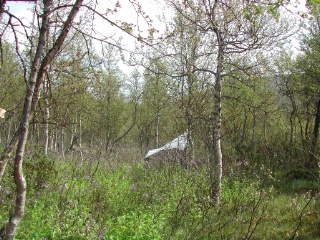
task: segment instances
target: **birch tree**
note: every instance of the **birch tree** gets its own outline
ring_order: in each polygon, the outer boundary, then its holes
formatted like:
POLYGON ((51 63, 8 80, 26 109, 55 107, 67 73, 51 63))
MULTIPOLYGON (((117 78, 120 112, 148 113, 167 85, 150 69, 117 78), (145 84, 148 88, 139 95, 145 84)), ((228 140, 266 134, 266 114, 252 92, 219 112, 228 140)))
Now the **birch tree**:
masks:
POLYGON ((0 76, 0 107, 7 110, 5 117, 1 122, 0 127, 1 136, 3 140, 0 145, 4 146, 10 141, 12 130, 18 122, 16 114, 17 110, 21 108, 24 92, 23 74, 21 65, 18 57, 15 53, 15 46, 3 40, 1 44, 1 51, 0 76))
POLYGON ((277 67, 281 81, 279 85, 279 89, 282 95, 287 98, 290 105, 290 115, 289 119, 290 123, 290 142, 294 142, 297 135, 301 140, 301 147, 302 151, 301 158, 305 160, 299 163, 299 167, 303 166, 311 173, 315 176, 318 168, 318 159, 317 155, 319 130, 320 126, 320 94, 319 90, 320 76, 319 54, 320 50, 320 20, 319 15, 320 5, 319 1, 314 0, 306 1, 308 11, 306 14, 309 18, 303 19, 305 28, 301 40, 301 50, 296 56, 291 53, 284 53, 278 61, 277 67))
MULTIPOLYGON (((43 83, 49 68, 57 56, 63 50, 63 46, 71 30, 75 29, 82 34, 85 38, 92 38, 105 44, 115 44, 109 41, 110 38, 102 34, 98 36, 91 34, 94 33, 93 24, 89 25, 87 20, 93 21, 96 16, 122 31, 128 32, 131 36, 135 36, 132 31, 133 26, 122 21, 112 21, 109 17, 121 7, 118 2, 105 12, 99 12, 97 9, 97 1, 90 0, 86 1, 82 0, 68 0, 64 1, 42 0, 37 8, 37 14, 39 22, 39 31, 35 36, 30 37, 27 27, 22 21, 3 7, 5 1, 1 1, 0 11, 2 19, 6 21, 3 26, 2 30, 11 29, 15 38, 16 50, 23 68, 24 78, 26 85, 26 93, 19 126, 17 130, 14 134, 10 142, 5 148, 0 157, 0 183, 4 173, 8 162, 15 148, 14 167, 14 179, 16 186, 16 200, 10 215, 8 221, 4 223, 0 231, 0 239, 13 239, 16 234, 19 225, 24 215, 26 199, 26 181, 23 172, 23 163, 25 148, 29 130, 30 120, 38 104, 43 83), (18 21, 23 30, 24 37, 31 42, 33 38, 37 41, 29 43, 34 51, 30 51, 30 56, 32 60, 30 64, 26 62, 19 48, 19 37, 17 25, 13 23, 13 19, 18 21), (58 22, 51 19, 52 15, 57 15, 58 22), (52 27, 56 31, 49 31, 52 27), (82 15, 77 14, 81 11, 82 15)), ((92 45, 86 44, 87 51, 89 52, 92 45)), ((130 3, 135 6, 139 6, 139 3, 130 3)), ((0 37, 4 36, 4 32, 1 32, 0 37)), ((137 12, 142 11, 139 7, 137 12)))
POLYGON ((161 73, 165 71, 166 67, 165 63, 160 61, 159 59, 151 59, 143 75, 144 81, 142 88, 141 104, 140 109, 140 117, 138 126, 139 130, 139 135, 141 140, 141 144, 145 143, 147 148, 153 147, 158 148, 163 144, 163 138, 168 132, 170 124, 170 116, 172 119, 171 111, 172 113, 170 98, 168 92, 168 78, 164 75, 154 73, 161 73))
POLYGON ((1 176, 2 176, 9 157, 8 155, 12 152, 15 146, 17 146, 16 153, 14 160, 15 161, 14 168, 14 177, 16 185, 16 201, 13 212, 8 221, 2 227, 0 231, 0 239, 14 239, 20 223, 24 215, 26 196, 26 182, 23 173, 23 160, 26 142, 28 134, 30 116, 39 99, 40 87, 44 79, 46 70, 60 49, 66 37, 79 10, 83 0, 77 0, 74 4, 57 40, 43 59, 42 57, 46 40, 45 38, 49 27, 50 11, 52 11, 53 1, 51 0, 43 0, 43 10, 41 27, 40 29, 37 49, 31 66, 30 67, 30 73, 27 80, 26 95, 20 125, 11 141, 2 154, 0 163, 1 169, 1 176))
POLYGON ((232 59, 236 56, 241 56, 247 52, 262 48, 266 49, 276 42, 279 43, 284 37, 288 35, 287 29, 281 24, 281 20, 278 14, 278 8, 281 4, 277 1, 269 2, 243 1, 241 2, 233 0, 223 1, 218 0, 188 1, 179 2, 170 0, 165 2, 188 22, 189 26, 195 28, 207 38, 206 47, 207 45, 206 53, 202 52, 202 56, 211 56, 212 60, 210 65, 202 66, 197 64, 192 72, 203 72, 210 73, 213 78, 211 93, 213 97, 214 104, 211 112, 209 157, 210 173, 210 195, 213 204, 219 204, 220 200, 220 195, 223 163, 222 161, 221 138, 221 110, 223 78, 238 67, 232 64, 232 59), (227 69, 226 66, 232 66, 227 69))
POLYGON ((302 59, 306 61, 301 65, 304 66, 304 75, 310 83, 309 85, 311 94, 315 96, 315 114, 314 125, 311 138, 309 158, 305 166, 310 170, 315 170, 319 168, 318 160, 316 156, 316 152, 319 132, 320 126, 320 99, 318 93, 319 89, 318 89, 320 81, 320 66, 319 62, 320 42, 320 19, 319 15, 320 11, 320 2, 315 0, 309 0, 307 2, 313 17, 310 28, 310 39, 306 38, 304 44, 303 50, 305 55, 302 59))

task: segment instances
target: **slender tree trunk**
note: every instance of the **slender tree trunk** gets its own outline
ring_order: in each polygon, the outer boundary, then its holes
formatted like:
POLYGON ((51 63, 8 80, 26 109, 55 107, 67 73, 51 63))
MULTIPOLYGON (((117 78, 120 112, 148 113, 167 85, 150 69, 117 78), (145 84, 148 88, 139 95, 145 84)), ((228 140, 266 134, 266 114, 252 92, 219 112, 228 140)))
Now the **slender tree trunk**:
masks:
MULTIPOLYGON (((19 139, 19 136, 20 132, 18 131, 16 131, 10 142, 6 147, 2 153, 1 152, 0 165, 0 183, 2 179, 8 162, 11 156, 13 151, 17 144, 19 139)), ((1 231, 0 233, 0 240, 1 238, 1 231)))
POLYGON ((213 119, 212 126, 213 124, 212 143, 212 148, 210 152, 210 156, 209 161, 210 165, 211 191, 211 198, 214 204, 220 204, 220 197, 222 174, 222 162, 221 139, 221 87, 223 64, 223 43, 220 38, 220 34, 218 30, 215 30, 218 42, 217 70, 215 77, 215 83, 213 91, 214 99, 213 115, 213 119))
POLYGON ((80 156, 83 161, 83 157, 82 144, 82 124, 81 115, 79 115, 79 141, 78 145, 79 143, 80 155, 80 156))
MULTIPOLYGON (((6 0, 0 0, 0 21, 2 21, 3 12, 5 8, 5 6, 6 0)), ((1 53, 1 61, 3 59, 2 52, 1 53)))
POLYGON ((64 156, 65 150, 63 149, 65 149, 64 146, 65 133, 65 129, 64 124, 62 127, 61 125, 61 129, 60 142, 60 152, 64 158, 64 156))
POLYGON ((213 125, 213 132, 212 147, 210 159, 210 163, 211 185, 211 198, 214 204, 220 204, 220 195, 222 175, 222 162, 221 139, 221 87, 220 83, 221 79, 216 79, 214 90, 214 102, 213 125))
POLYGON ((57 138, 58 134, 58 130, 56 125, 52 136, 52 147, 54 152, 57 152, 58 150, 58 140, 57 138))
POLYGON ((247 122, 248 115, 247 112, 246 108, 244 106, 244 111, 243 109, 244 114, 244 118, 242 130, 241 141, 244 142, 245 142, 246 138, 247 122))
POLYGON ((156 111, 156 145, 155 143, 156 148, 159 148, 160 144, 159 142, 160 134, 159 135, 160 127, 160 96, 160 92, 159 87, 160 89, 159 82, 159 76, 157 76, 156 79, 156 97, 156 105, 157 103, 156 109, 157 113, 156 111))
MULTIPOLYGON (((257 109, 254 105, 252 110, 253 112, 253 124, 252 141, 252 146, 251 146, 253 150, 253 157, 256 153, 256 141, 257 135, 256 137, 257 133, 257 117, 256 115, 257 109)), ((256 82, 257 81, 253 80, 253 90, 255 94, 256 92, 256 82)))
POLYGON ((47 78, 43 85, 44 103, 44 132, 45 136, 44 147, 44 153, 46 156, 48 152, 49 142, 49 120, 50 114, 48 94, 49 88, 49 79, 47 78))
POLYGON ((193 129, 192 124, 191 122, 188 123, 187 136, 187 143, 186 152, 186 156, 185 158, 187 162, 194 164, 196 164, 195 160, 194 147, 194 143, 193 139, 192 134, 193 129))
POLYGON ((6 139, 5 145, 7 145, 9 143, 11 134, 11 125, 12 125, 11 121, 12 120, 8 121, 8 126, 7 130, 6 139))
POLYGON ((14 212, 7 223, 6 222, 0 231, 0 239, 13 239, 16 234, 19 225, 24 215, 25 204, 26 198, 26 183, 25 178, 23 174, 22 168, 24 152, 28 133, 30 112, 33 92, 29 90, 25 101, 23 113, 23 118, 21 124, 19 128, 19 133, 20 137, 18 143, 15 159, 14 170, 14 176, 16 187, 16 200, 14 212))
POLYGON ((38 115, 36 111, 33 111, 33 132, 32 136, 33 138, 33 142, 36 142, 38 145, 40 140, 39 122, 38 115))
POLYGON ((49 140, 48 149, 49 150, 53 152, 55 151, 54 147, 55 141, 54 142, 55 134, 55 128, 53 128, 52 127, 51 132, 49 136, 49 140))
MULTIPOLYGON (((295 131, 295 119, 297 116, 296 111, 297 113, 297 108, 295 99, 294 95, 294 91, 291 88, 288 81, 285 81, 285 90, 290 101, 292 107, 289 120, 290 122, 290 129, 289 136, 290 146, 293 142, 293 138, 295 131)), ((300 124, 301 132, 301 137, 302 135, 302 128, 300 124)), ((301 125, 300 121, 299 122, 301 125)), ((299 121, 299 118, 298 119, 299 121)))
POLYGON ((316 113, 314 126, 313 133, 311 140, 311 143, 309 156, 309 160, 306 165, 307 168, 311 170, 314 170, 318 168, 318 161, 316 157, 316 147, 318 139, 320 123, 320 99, 319 99, 316 106, 316 113))
POLYGON ((257 127, 256 124, 257 126, 256 121, 257 123, 256 118, 256 109, 257 108, 253 107, 253 124, 252 139, 252 145, 253 149, 255 149, 256 135, 256 131, 257 127))
POLYGON ((294 127, 294 119, 296 110, 294 108, 291 112, 290 117, 290 132, 289 139, 291 145, 293 143, 294 127))
POLYGON ((159 149, 159 137, 160 121, 160 111, 161 110, 157 109, 157 113, 156 124, 156 145, 155 143, 157 149, 158 147, 159 149))
POLYGON ((310 139, 310 133, 309 129, 310 121, 311 120, 310 117, 311 116, 309 102, 305 107, 305 115, 307 116, 306 118, 306 122, 304 128, 304 137, 308 143, 310 139))
POLYGON ((193 72, 196 68, 197 50, 198 44, 199 44, 198 40, 195 40, 191 47, 190 59, 189 62, 190 66, 188 66, 187 82, 188 92, 187 101, 187 105, 185 114, 187 122, 187 135, 186 162, 185 166, 189 165, 187 163, 189 163, 195 159, 194 152, 194 144, 192 136, 193 126, 193 117, 194 111, 193 113, 192 99, 194 94, 193 93, 193 87, 195 83, 196 85, 197 76, 195 76, 193 72))
POLYGON ((80 115, 79 118, 79 147, 82 148, 82 120, 80 115))
POLYGON ((194 144, 192 136, 193 126, 193 118, 191 110, 192 108, 191 97, 192 99, 192 90, 193 78, 191 73, 189 73, 187 78, 188 84, 188 88, 187 105, 185 108, 185 116, 187 123, 187 146, 185 152, 185 158, 181 160, 183 160, 182 165, 183 168, 187 168, 189 163, 196 163, 194 162, 193 162, 195 158, 194 153, 194 144))

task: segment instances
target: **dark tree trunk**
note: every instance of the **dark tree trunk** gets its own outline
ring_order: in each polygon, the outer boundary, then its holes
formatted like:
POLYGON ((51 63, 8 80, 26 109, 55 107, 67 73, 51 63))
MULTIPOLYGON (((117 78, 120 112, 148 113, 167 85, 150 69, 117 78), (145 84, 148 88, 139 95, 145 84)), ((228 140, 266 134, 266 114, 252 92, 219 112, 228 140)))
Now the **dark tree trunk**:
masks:
POLYGON ((310 148, 309 159, 307 163, 306 164, 306 168, 310 170, 314 170, 318 168, 318 161, 316 155, 316 148, 318 139, 320 122, 320 98, 317 103, 316 109, 316 113, 314 125, 313 134, 311 140, 311 144, 310 148))

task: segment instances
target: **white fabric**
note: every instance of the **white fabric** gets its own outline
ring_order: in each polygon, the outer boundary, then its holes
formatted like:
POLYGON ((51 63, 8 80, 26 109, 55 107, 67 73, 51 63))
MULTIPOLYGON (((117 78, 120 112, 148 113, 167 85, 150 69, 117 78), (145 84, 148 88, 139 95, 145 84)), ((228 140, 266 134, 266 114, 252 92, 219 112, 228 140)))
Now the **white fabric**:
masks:
POLYGON ((4 118, 5 116, 4 117, 6 110, 1 108, 0 109, 0 118, 4 118))
POLYGON ((184 150, 186 146, 187 140, 187 135, 186 133, 174 139, 170 142, 159 148, 155 149, 149 150, 145 158, 150 157, 150 156, 163 150, 175 149, 184 150))

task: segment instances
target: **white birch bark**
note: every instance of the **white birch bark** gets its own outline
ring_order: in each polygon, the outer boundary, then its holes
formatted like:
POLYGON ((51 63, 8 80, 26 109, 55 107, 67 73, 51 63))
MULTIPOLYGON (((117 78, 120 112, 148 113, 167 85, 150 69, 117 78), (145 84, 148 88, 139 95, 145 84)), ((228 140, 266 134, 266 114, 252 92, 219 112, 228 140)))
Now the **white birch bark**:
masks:
POLYGON ((65 131, 64 126, 61 126, 60 145, 60 152, 62 155, 63 158, 65 154, 64 155, 65 151, 64 143, 65 135, 65 131))
POLYGON ((47 78, 44 82, 43 86, 44 98, 44 133, 45 137, 44 142, 44 153, 46 156, 48 152, 49 142, 49 120, 50 116, 49 101, 48 97, 49 85, 49 79, 47 78))
POLYGON ((215 29, 216 38, 217 36, 218 45, 217 68, 215 78, 215 82, 213 92, 214 99, 213 116, 213 124, 212 122, 213 127, 212 146, 209 162, 210 164, 211 194, 211 198, 214 204, 219 204, 220 202, 221 183, 222 177, 222 164, 221 137, 221 84, 222 80, 223 60, 223 42, 221 39, 219 30, 215 29))

